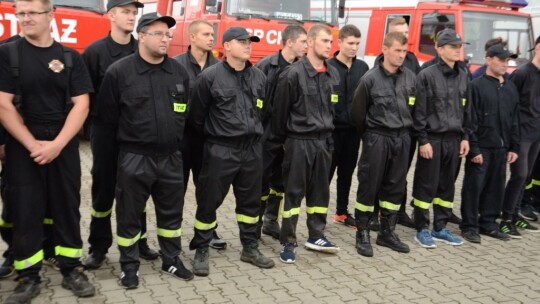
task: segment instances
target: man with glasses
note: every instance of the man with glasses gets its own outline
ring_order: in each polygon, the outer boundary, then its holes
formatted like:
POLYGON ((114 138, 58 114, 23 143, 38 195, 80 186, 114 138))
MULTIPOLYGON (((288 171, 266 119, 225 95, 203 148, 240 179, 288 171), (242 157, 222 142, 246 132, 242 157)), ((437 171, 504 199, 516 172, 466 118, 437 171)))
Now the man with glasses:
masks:
POLYGON ((152 196, 156 213, 158 239, 161 252, 163 272, 183 280, 192 280, 193 274, 185 268, 179 257, 181 249, 181 228, 183 208, 183 179, 182 158, 180 147, 188 108, 189 80, 186 70, 182 65, 166 56, 172 36, 170 30, 176 23, 172 17, 149 13, 140 18, 137 28, 139 40, 139 50, 134 54, 128 56, 110 66, 103 80, 98 98, 97 118, 117 136, 109 139, 108 145, 118 145, 119 150, 116 193, 117 240, 120 252, 121 276, 121 284, 125 289, 138 288, 139 250, 138 242, 141 236, 141 223, 140 218, 145 209, 148 198, 152 196))
POLYGON ((24 38, 0 47, 0 120, 9 133, 6 145, 6 168, 8 181, 7 198, 12 204, 14 265, 19 277, 19 285, 5 303, 27 303, 40 293, 40 271, 44 255, 42 250, 43 224, 46 208, 50 207, 54 223, 56 250, 61 272, 63 276, 62 286, 73 291, 76 296, 94 296, 95 289, 84 273, 80 260, 82 253, 82 242, 80 234, 80 197, 81 175, 80 159, 76 135, 88 114, 89 94, 94 90, 82 58, 75 50, 64 47, 52 39, 50 32, 50 24, 53 19, 52 3, 48 0, 16 0, 15 5, 15 15, 18 19, 24 38), (12 70, 13 65, 18 67, 17 71, 12 70))
MULTIPOLYGON (((138 8, 142 8, 143 4, 137 1, 129 0, 112 0, 107 3, 108 16, 111 22, 111 31, 107 36, 89 45, 84 52, 83 57, 88 68, 94 87, 95 93, 90 95, 90 116, 87 123, 90 128, 90 140, 93 158, 92 175, 92 206, 90 228, 90 234, 88 240, 90 245, 89 256, 85 262, 86 269, 97 269, 105 262, 107 253, 112 243, 111 217, 116 185, 116 170, 118 154, 118 147, 114 145, 107 145, 102 143, 108 141, 106 137, 115 137, 114 133, 103 127, 96 116, 96 107, 99 88, 108 67, 116 61, 137 51, 138 43, 131 33, 134 29, 138 8)), ((160 255, 155 251, 150 249, 145 238, 146 228, 146 211, 141 214, 141 238, 138 243, 140 257, 149 260, 156 260, 160 255)))
POLYGON ((226 59, 204 70, 197 79, 191 98, 190 122, 198 133, 205 136, 203 163, 196 191, 197 205, 194 229, 194 236, 190 243, 190 250, 196 250, 193 271, 197 276, 207 276, 209 272, 209 255, 208 248, 213 232, 216 227, 216 213, 232 185, 236 200, 236 218, 239 226, 240 238, 243 248, 240 260, 262 268, 273 268, 274 262, 259 251, 256 231, 259 217, 262 169, 262 146, 260 139, 263 133, 261 118, 264 107, 265 87, 266 78, 261 70, 253 67, 249 60, 251 53, 251 43, 261 41, 257 36, 252 36, 242 27, 230 27, 223 35, 223 44, 226 54, 226 59))

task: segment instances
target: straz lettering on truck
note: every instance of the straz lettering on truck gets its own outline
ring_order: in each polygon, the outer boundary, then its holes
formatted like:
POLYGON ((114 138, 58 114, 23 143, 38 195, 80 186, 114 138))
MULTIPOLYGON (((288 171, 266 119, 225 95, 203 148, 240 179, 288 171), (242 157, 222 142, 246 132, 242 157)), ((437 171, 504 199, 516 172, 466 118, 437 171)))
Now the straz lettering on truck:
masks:
MULTIPOLYGON (((59 21, 55 18, 51 24, 51 34, 53 38, 57 41, 62 43, 73 44, 77 44, 78 41, 76 36, 77 30, 77 20, 64 18, 59 21)), ((14 14, 10 13, 0 14, 0 37, 7 36, 4 38, 7 38, 18 34, 18 23, 17 19, 14 14)))
POLYGON ((266 32, 262 29, 256 29, 246 28, 246 29, 250 35, 253 35, 259 37, 262 41, 266 41, 269 44, 274 44, 281 45, 282 35, 281 31, 273 30, 269 30, 265 33, 266 32))

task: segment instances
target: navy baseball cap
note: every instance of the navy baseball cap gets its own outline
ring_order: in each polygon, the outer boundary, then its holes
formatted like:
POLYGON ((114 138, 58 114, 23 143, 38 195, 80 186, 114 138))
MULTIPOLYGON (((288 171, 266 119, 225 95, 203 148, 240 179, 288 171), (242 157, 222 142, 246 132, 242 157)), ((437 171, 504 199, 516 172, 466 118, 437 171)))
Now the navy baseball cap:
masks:
POLYGON ((508 58, 511 58, 516 59, 518 56, 514 54, 505 48, 504 47, 504 46, 500 44, 497 44, 492 46, 488 49, 486 53, 486 57, 497 57, 500 59, 504 60, 508 58))
POLYGON ((457 45, 468 44, 464 42, 463 41, 461 37, 455 30, 451 29, 445 29, 438 32, 436 37, 437 47, 441 47, 447 44, 453 45, 457 45))
POLYGON ((122 6, 130 4, 134 4, 137 8, 141 8, 145 5, 137 0, 109 0, 107 3, 107 12, 111 10, 111 9, 115 7, 122 6))
POLYGON ((259 42, 260 38, 257 36, 250 35, 245 28, 239 27, 232 27, 230 28, 224 32, 222 41, 223 43, 228 42, 234 39, 239 40, 243 40, 248 39, 252 41, 253 42, 259 42))
POLYGON ((137 26, 136 31, 140 32, 143 27, 148 25, 156 21, 161 21, 167 24, 168 27, 170 28, 176 25, 176 23, 175 19, 169 16, 161 16, 159 13, 155 12, 151 12, 153 13, 149 13, 142 15, 137 26))

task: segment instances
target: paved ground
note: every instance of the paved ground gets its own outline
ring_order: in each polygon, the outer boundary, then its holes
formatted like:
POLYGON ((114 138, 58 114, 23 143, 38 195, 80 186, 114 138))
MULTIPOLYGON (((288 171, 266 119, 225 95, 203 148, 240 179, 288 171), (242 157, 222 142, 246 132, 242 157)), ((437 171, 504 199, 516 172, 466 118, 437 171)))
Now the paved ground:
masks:
MULTIPOLYGON (((274 258, 277 267, 269 270, 262 270, 239 260, 241 248, 235 219, 233 198, 230 194, 218 213, 219 233, 230 243, 226 251, 211 251, 211 275, 205 278, 199 276, 189 282, 180 281, 170 276, 160 273, 160 262, 142 261, 140 272, 141 283, 139 289, 127 291, 121 288, 117 280, 120 272, 118 248, 112 247, 107 264, 99 270, 90 272, 88 276, 97 288, 96 297, 79 300, 60 286, 61 274, 49 268, 43 269, 42 293, 32 303, 243 303, 337 303, 341 302, 360 303, 540 303, 540 234, 524 233, 524 239, 504 242, 484 237, 481 245, 467 243, 458 247, 441 244, 434 251, 419 247, 413 240, 414 230, 398 226, 399 237, 411 246, 411 254, 401 254, 374 245, 375 257, 367 258, 358 255, 354 247, 354 230, 332 223, 329 215, 326 235, 341 247, 339 255, 327 255, 298 248, 296 265, 289 265, 279 262, 278 256, 280 244, 264 235, 259 245, 263 253, 274 258)), ((83 176, 82 199, 82 239, 87 240, 90 217, 90 176, 91 156, 87 142, 81 145, 83 176)), ((193 185, 187 193, 183 228, 184 238, 182 259, 190 269, 194 253, 188 250, 187 243, 192 238, 195 207, 193 185)), ((157 245, 154 214, 149 204, 149 238, 154 249, 157 245)), ((0 299, 5 299, 15 286, 15 282, 7 279, 1 282, 0 299)), ((299 223, 298 232, 299 241, 305 241, 307 234, 305 226, 305 213, 303 209, 299 223)), ((334 212, 335 204, 333 191, 330 209, 334 212)), ((450 229, 457 233, 458 227, 450 223, 450 229)), ((458 192, 461 184, 461 176, 458 182, 458 192)), ((1 244, 0 250, 5 249, 5 244, 1 244)), ((460 204, 458 194, 456 205, 460 204)))

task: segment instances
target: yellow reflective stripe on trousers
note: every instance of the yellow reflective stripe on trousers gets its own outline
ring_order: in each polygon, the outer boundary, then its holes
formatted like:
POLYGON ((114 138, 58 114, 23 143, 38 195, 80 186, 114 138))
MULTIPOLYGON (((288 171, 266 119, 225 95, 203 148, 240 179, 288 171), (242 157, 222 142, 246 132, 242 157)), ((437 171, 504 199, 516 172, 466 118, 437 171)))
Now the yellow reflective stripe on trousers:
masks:
POLYGON ((172 238, 181 237, 182 230, 181 228, 174 230, 165 229, 161 228, 158 228, 157 231, 157 235, 163 237, 168 238, 172 238))
POLYGON ((413 202, 414 206, 418 207, 422 209, 429 209, 431 205, 431 203, 425 202, 417 199, 413 199, 413 202))
POLYGON ((261 196, 261 201, 267 201, 269 197, 269 195, 264 195, 266 196, 261 196))
POLYGON ((112 212, 112 207, 110 210, 104 211, 103 212, 97 211, 93 208, 92 208, 91 212, 91 216, 97 218, 105 218, 109 216, 112 212))
POLYGON ((399 210, 401 205, 399 204, 395 204, 388 201, 380 201, 380 207, 386 209, 394 211, 398 211, 399 210))
POLYGON ((211 223, 205 223, 200 221, 196 219, 194 225, 195 229, 202 230, 210 230, 215 228, 217 224, 217 221, 215 221, 211 223))
POLYGON ((44 257, 44 252, 45 251, 41 250, 35 254, 27 259, 21 260, 15 260, 14 262, 14 266, 16 270, 22 270, 30 267, 42 261, 44 257))
POLYGON ((453 208, 453 202, 445 201, 440 198, 435 198, 434 197, 433 204, 441 206, 447 208, 453 208))
POLYGON ((239 222, 247 224, 254 224, 258 223, 259 219, 259 216, 253 217, 252 217, 245 215, 241 214, 237 214, 236 216, 237 222, 239 222))
POLYGON ((327 207, 320 207, 314 206, 316 207, 306 207, 306 213, 309 214, 316 214, 314 213, 321 214, 326 214, 328 209, 327 207))
POLYGON ((13 224, 11 223, 5 222, 1 217, 0 220, 0 227, 5 228, 12 228, 13 226, 13 224))
POLYGON ((293 208, 289 210, 284 210, 283 213, 283 218, 289 218, 295 215, 299 215, 300 211, 300 208, 293 208))
POLYGON ((272 188, 270 188, 269 194, 272 195, 279 196, 283 196, 283 193, 282 192, 278 192, 278 191, 272 188))
POLYGON ((53 223, 53 219, 49 218, 44 218, 43 223, 44 224, 48 225, 52 225, 53 223))
POLYGON ((62 256, 70 258, 80 258, 83 256, 83 252, 82 248, 71 248, 59 246, 55 246, 55 255, 58 256, 62 256))
POLYGON ((540 186, 540 180, 532 179, 530 183, 531 184, 528 184, 525 188, 526 190, 530 189, 535 186, 540 186))
POLYGON ((140 232, 133 238, 126 238, 118 236, 117 237, 117 241, 118 245, 124 247, 128 247, 134 245, 141 237, 141 232, 140 232))
POLYGON ((373 212, 374 210, 374 206, 368 206, 363 204, 359 202, 358 201, 355 205, 355 209, 356 209, 362 212, 373 212))

